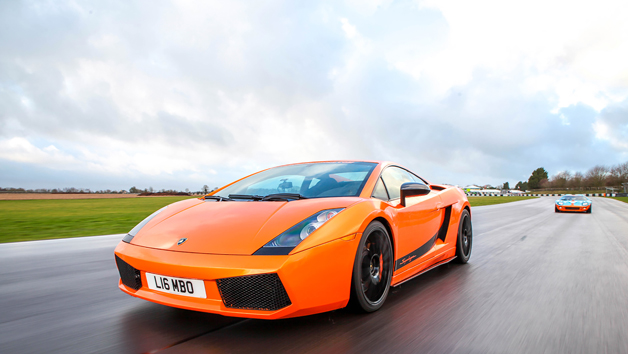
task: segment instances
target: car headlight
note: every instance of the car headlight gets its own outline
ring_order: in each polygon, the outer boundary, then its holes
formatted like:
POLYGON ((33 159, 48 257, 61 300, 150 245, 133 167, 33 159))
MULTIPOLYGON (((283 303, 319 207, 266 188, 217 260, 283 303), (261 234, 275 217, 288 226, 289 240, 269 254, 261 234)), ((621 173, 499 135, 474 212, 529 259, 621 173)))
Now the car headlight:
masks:
POLYGON ((124 237, 122 241, 129 243, 140 230, 151 220, 166 208, 168 207, 166 206, 156 211, 143 220, 130 231, 124 237))
POLYGON ((556 201, 556 204, 560 206, 562 205, 562 202, 560 201, 556 201))
POLYGON ((303 240, 309 236, 329 220, 339 213, 343 208, 337 209, 329 209, 321 211, 307 218, 276 237, 253 254, 255 255, 286 255, 303 240))
POLYGON ((587 206, 590 204, 588 202, 584 202, 583 205, 583 206, 587 206))

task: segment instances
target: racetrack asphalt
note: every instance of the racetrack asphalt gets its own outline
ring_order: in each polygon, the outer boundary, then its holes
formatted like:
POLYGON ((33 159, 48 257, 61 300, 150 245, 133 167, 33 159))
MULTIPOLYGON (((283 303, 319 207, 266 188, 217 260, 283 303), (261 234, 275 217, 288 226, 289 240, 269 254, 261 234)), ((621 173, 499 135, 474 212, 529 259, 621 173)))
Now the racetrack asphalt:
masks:
MULTIPOLYGON (((447 264, 393 289, 382 309, 375 313, 363 315, 341 310, 300 318, 271 321, 232 318, 171 308, 134 298, 123 293, 117 288, 118 276, 112 251, 123 235, 118 235, 0 244, 0 353, 280 353, 287 352, 312 353, 628 353, 628 204, 603 198, 593 198, 593 214, 554 213, 552 196, 511 203, 473 208, 474 246, 468 265, 447 264)), ((323 276, 312 282, 325 281, 323 276)))

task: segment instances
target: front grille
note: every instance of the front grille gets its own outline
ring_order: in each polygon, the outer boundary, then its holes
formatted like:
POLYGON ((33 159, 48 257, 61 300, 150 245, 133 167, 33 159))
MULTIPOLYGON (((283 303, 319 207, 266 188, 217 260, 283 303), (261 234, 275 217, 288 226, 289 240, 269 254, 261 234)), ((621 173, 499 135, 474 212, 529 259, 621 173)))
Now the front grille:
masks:
POLYGON ((577 207, 566 207, 566 210, 578 210, 581 208, 577 207))
POLYGON ((216 280, 218 288, 224 304, 229 308, 256 310, 274 311, 285 307, 291 305, 290 299, 279 277, 275 272, 271 274, 266 274, 245 276, 220 279, 216 280))
POLYGON ((140 271, 136 269, 124 261, 116 255, 115 258, 122 282, 124 285, 135 290, 141 289, 142 284, 140 271))

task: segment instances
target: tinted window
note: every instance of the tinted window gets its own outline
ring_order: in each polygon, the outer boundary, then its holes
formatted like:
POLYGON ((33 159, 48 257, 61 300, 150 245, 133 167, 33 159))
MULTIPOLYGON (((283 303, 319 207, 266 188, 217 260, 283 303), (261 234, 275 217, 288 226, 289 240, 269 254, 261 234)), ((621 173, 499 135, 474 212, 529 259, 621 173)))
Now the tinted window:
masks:
POLYGON ((388 195, 385 187, 381 178, 379 178, 377 182, 373 191, 372 197, 386 201, 390 199, 388 195))
POLYGON ((560 198, 560 200, 564 200, 568 201, 575 200, 581 201, 586 200, 588 199, 582 196, 564 196, 560 198))
POLYGON ((410 182, 416 182, 411 174, 404 170, 396 167, 389 167, 384 170, 381 176, 384 182, 390 198, 391 200, 400 198, 400 188, 403 183, 410 182))
POLYGON ((276 167, 256 174, 234 184, 216 193, 215 195, 227 197, 231 194, 243 194, 264 196, 277 193, 299 193, 309 198, 324 197, 358 196, 371 173, 377 164, 362 162, 332 163, 318 163, 300 164, 276 167))

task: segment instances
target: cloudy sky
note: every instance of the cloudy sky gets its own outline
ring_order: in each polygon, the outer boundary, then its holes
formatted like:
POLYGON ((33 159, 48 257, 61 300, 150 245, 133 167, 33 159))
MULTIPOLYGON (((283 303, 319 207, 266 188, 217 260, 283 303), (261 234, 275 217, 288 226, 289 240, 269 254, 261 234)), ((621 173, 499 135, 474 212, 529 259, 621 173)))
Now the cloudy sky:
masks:
POLYGON ((526 179, 534 169, 543 165, 551 175, 563 170, 584 171, 596 164, 615 165, 628 159, 628 1, 464 1, 362 1, 79 1, 0 1, 0 187, 126 189, 132 186, 200 190, 204 184, 214 187, 263 168, 291 162, 333 159, 381 159, 399 162, 431 181, 456 184, 517 182, 526 179))

